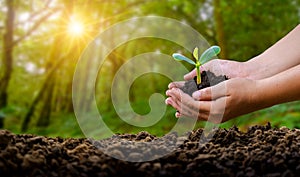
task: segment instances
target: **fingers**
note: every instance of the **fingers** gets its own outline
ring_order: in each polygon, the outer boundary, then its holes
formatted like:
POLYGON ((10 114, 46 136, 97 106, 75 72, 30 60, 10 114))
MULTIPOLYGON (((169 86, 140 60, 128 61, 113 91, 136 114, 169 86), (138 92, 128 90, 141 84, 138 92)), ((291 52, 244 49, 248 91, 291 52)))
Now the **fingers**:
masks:
POLYGON ((169 89, 176 88, 180 88, 184 86, 184 81, 181 81, 177 82, 171 82, 168 86, 169 89))
POLYGON ((169 90, 167 90, 166 95, 170 97, 171 99, 172 97, 173 102, 177 102, 175 103, 179 104, 179 102, 187 105, 188 106, 195 106, 194 103, 195 105, 195 100, 187 94, 185 93, 181 90, 177 88, 173 88, 169 90))
MULTIPOLYGON (((185 105, 183 102, 175 101, 169 101, 167 102, 171 104, 170 105, 174 107, 177 111, 175 114, 175 115, 177 118, 184 117, 194 118, 200 120, 207 120, 208 114, 208 112, 199 112, 199 107, 197 105, 189 106, 185 105)), ((172 100, 174 98, 167 98, 172 100)))
POLYGON ((203 89, 194 93, 193 95, 194 98, 190 97, 189 95, 185 93, 181 90, 177 88, 173 88, 167 91, 166 94, 168 97, 166 100, 166 104, 171 106, 175 108, 178 112, 175 113, 176 118, 185 117, 195 118, 199 120, 203 120, 215 123, 220 123, 227 119, 224 116, 226 104, 226 100, 229 98, 226 94, 226 84, 221 83, 210 88, 203 89), (194 99, 195 98, 198 98, 198 100, 194 99))
POLYGON ((224 118, 226 106, 226 101, 227 97, 222 97, 216 100, 210 101, 212 103, 211 106, 209 115, 208 120, 210 122, 217 123, 221 123, 225 120, 224 118))
POLYGON ((166 104, 170 105, 180 112, 176 112, 175 115, 177 117, 189 117, 198 119, 207 120, 210 108, 210 103, 208 102, 202 102, 196 101, 187 94, 183 92, 179 89, 174 88, 172 89, 167 91, 166 94, 170 97, 166 99, 166 104))
POLYGON ((184 80, 190 80, 194 78, 195 75, 196 77, 196 69, 193 70, 185 75, 184 76, 184 80))
POLYGON ((214 100, 227 96, 226 84, 227 82, 225 81, 223 82, 218 84, 214 86, 208 87, 200 90, 193 93, 192 97, 196 100, 201 101, 207 101, 214 100))
MULTIPOLYGON (((215 64, 217 60, 215 59, 213 60, 212 60, 209 62, 205 63, 205 64, 200 66, 200 70, 201 72, 203 71, 212 70, 213 67, 214 69, 213 65, 214 67, 214 62, 215 64)), ((184 80, 190 80, 194 78, 197 74, 196 73, 196 69, 193 70, 185 75, 184 76, 184 80)))
POLYGON ((172 88, 174 89, 167 90, 166 95, 170 97, 168 98, 167 98, 165 102, 166 102, 167 105, 170 105, 180 112, 181 110, 181 95, 180 91, 177 91, 180 89, 172 88))
POLYGON ((201 111, 201 104, 202 103, 198 102, 200 107, 190 107, 183 104, 182 104, 181 108, 180 117, 186 117, 193 118, 199 120, 203 120, 207 121, 209 113, 209 111, 201 111))
POLYGON ((181 114, 179 111, 176 111, 175 116, 176 117, 178 118, 183 116, 181 114))
MULTIPOLYGON (((174 108, 180 113, 181 109, 182 111, 181 103, 177 100, 171 97, 170 97, 166 99, 165 103, 168 105, 172 106, 174 108)), ((176 117, 178 117, 177 115, 176 117)))

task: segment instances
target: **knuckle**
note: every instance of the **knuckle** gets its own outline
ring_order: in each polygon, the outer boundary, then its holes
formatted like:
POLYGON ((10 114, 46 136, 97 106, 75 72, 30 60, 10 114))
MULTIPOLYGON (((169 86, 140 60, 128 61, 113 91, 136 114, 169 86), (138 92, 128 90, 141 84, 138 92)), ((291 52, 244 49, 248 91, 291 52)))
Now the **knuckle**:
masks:
POLYGON ((209 87, 208 89, 204 89, 202 92, 204 95, 209 96, 211 91, 209 87))
POLYGON ((198 113, 198 117, 197 115, 198 119, 199 120, 207 120, 207 115, 206 115, 202 113, 198 113))

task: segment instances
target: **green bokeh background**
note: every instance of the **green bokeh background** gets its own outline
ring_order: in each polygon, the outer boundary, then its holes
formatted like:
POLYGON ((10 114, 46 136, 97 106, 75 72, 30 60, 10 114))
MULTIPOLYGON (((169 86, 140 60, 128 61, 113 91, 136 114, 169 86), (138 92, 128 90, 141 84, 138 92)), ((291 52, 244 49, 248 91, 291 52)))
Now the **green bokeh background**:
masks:
MULTIPOLYGON (((73 137, 84 137, 74 115, 72 104, 72 86, 74 70, 77 62, 86 46, 96 37, 98 33, 123 20, 141 16, 154 15, 176 19, 189 25, 203 35, 211 45, 219 45, 223 49, 219 57, 227 60, 246 61, 259 54, 272 45, 300 23, 300 4, 299 0, 284 1, 280 0, 264 0, 260 1, 242 0, 223 1, 219 0, 125 0, 112 1, 108 0, 56 0, 42 1, 0 0, 0 57, 0 93, 7 93, 7 103, 0 105, 0 113, 4 119, 4 128, 16 133, 31 133, 50 136, 73 137), (12 37, 10 49, 12 56, 11 60, 12 66, 8 87, 3 90, 5 75, 8 67, 7 62, 7 45, 9 41, 6 37, 9 33, 12 37), (72 33, 69 28, 71 20, 79 21, 83 26, 83 32, 72 33), (10 13, 15 14, 12 19, 10 13), (8 24, 12 24, 11 29, 8 24)), ((109 93, 110 89, 106 86, 111 83, 114 75, 123 64, 132 57, 147 52, 159 52, 170 55, 174 52, 179 51, 188 57, 192 55, 180 46, 166 40, 149 38, 143 38, 128 42, 118 47, 107 57, 96 89, 109 93)), ((293 102, 275 106, 242 116, 220 125, 225 128, 235 125, 245 132, 249 126, 270 122, 275 127, 286 126, 290 128, 300 128, 300 102, 293 102)), ((104 120, 115 133, 135 133, 141 131, 147 131, 158 136, 166 134, 176 124, 175 111, 172 107, 168 107, 163 119, 153 126, 145 128, 135 127, 124 123, 117 115, 111 103, 110 94, 102 94, 96 99, 104 120)), ((141 115, 149 112, 148 100, 150 95, 154 93, 165 94, 170 79, 158 74, 148 74, 142 76, 135 81, 131 88, 130 96, 132 109, 141 115)), ((204 126, 204 122, 198 122, 195 129, 204 126)), ((190 71, 193 67, 187 64, 186 66, 190 71)), ((113 43, 114 39, 112 35, 111 41, 106 41, 113 43)), ((6 99, 1 96, 1 100, 6 99)))

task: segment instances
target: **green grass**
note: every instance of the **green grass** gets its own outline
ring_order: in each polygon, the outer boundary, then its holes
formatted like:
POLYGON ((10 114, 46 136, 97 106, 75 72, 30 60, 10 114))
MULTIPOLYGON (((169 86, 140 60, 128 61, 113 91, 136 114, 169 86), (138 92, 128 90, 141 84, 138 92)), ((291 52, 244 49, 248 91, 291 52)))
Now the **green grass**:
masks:
MULTIPOLYGON (((292 102, 290 103, 274 106, 270 108, 251 113, 237 118, 224 123, 220 124, 220 127, 224 128, 228 128, 234 125, 238 126, 242 131, 246 131, 248 127, 255 125, 264 125, 270 122, 273 127, 278 127, 285 126, 289 128, 300 128, 300 102, 292 102)), ((51 118, 51 125, 45 128, 41 127, 37 127, 32 124, 27 132, 20 132, 21 119, 20 116, 16 116, 10 115, 5 121, 5 128, 17 134, 21 133, 25 133, 48 136, 51 137, 57 137, 57 136, 65 138, 71 137, 78 138, 85 137, 80 128, 77 122, 76 118, 73 114, 61 115, 53 115, 51 118)), ((123 121, 116 115, 114 111, 107 112, 103 115, 103 119, 105 123, 110 129, 114 133, 136 133, 140 131, 147 131, 152 134, 159 136, 162 136, 168 133, 173 127, 178 119, 174 117, 175 110, 168 106, 165 116, 156 124, 152 126, 143 128, 144 127, 136 127, 128 124, 123 121)), ((195 129, 203 127, 204 123, 199 121, 194 128, 195 129)), ((142 104, 134 105, 136 110, 140 106, 145 106, 142 104)), ((94 124, 93 121, 89 123, 94 124)), ((86 116, 92 116, 91 114, 86 116)))
POLYGON ((26 132, 21 132, 21 125, 22 121, 19 117, 11 116, 7 117, 4 128, 14 133, 18 134, 25 133, 39 135, 53 137, 61 137, 66 138, 70 137, 79 138, 84 137, 79 126, 78 125, 76 118, 73 114, 69 114, 65 115, 54 115, 52 116, 50 121, 51 121, 50 125, 47 127, 37 127, 32 124, 30 126, 26 132))
POLYGON ((292 102, 284 104, 278 105, 258 111, 245 115, 241 116, 237 118, 224 123, 220 125, 220 127, 227 128, 231 127, 233 125, 237 125, 241 130, 246 131, 250 126, 257 125, 264 125, 268 122, 270 122, 273 128, 274 127, 280 127, 285 126, 292 129, 293 128, 300 128, 300 101, 295 101, 297 102, 292 102))

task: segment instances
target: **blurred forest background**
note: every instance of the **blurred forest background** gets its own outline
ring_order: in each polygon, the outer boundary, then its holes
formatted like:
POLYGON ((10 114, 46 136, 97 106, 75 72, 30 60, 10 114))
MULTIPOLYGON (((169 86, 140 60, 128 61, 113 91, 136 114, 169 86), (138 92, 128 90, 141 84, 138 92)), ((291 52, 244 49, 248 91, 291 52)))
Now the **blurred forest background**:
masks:
MULTIPOLYGON (((205 37, 211 45, 219 45, 223 49, 219 58, 241 61, 245 61, 261 53, 299 24, 300 18, 300 0, 263 0, 259 1, 245 0, 232 0, 228 1, 214 0, 71 0, 0 0, 0 118, 0 127, 16 133, 33 133, 42 135, 68 137, 83 137, 75 117, 72 102, 72 81, 76 63, 85 47, 100 33, 115 23, 134 17, 154 15, 172 18, 190 25, 205 37)), ((271 122, 273 126, 286 126, 292 128, 300 128, 300 102, 294 102, 276 106, 246 115, 222 124, 222 128, 236 125, 245 131, 249 126, 271 122)), ((170 55, 181 48, 167 41, 156 39, 139 39, 120 46, 106 59, 110 64, 102 78, 106 83, 111 83, 113 76, 126 59, 145 52, 158 51, 170 55)), ((169 106, 164 117, 154 126, 143 128, 127 125, 119 119, 112 105, 110 96, 97 98, 102 101, 99 110, 104 114, 103 118, 113 131, 117 133, 133 133, 143 130, 159 136, 168 132, 176 122, 174 115, 175 111, 169 106)), ((155 92, 165 94, 170 79, 156 74, 147 74, 137 79, 132 87, 132 107, 138 114, 146 114, 149 110, 148 100, 150 95, 155 92), (151 87, 144 87, 147 83, 151 87)), ((104 83, 100 82, 99 86, 110 95, 110 91, 104 83)), ((201 127, 203 123, 199 122, 195 128, 201 127)), ((191 66, 186 66, 191 71, 191 66)))

